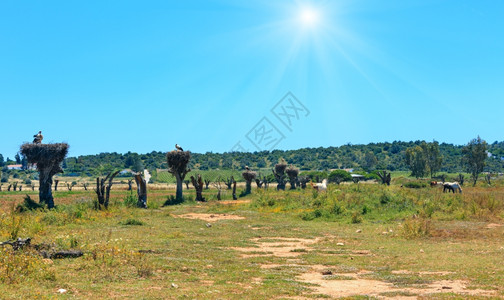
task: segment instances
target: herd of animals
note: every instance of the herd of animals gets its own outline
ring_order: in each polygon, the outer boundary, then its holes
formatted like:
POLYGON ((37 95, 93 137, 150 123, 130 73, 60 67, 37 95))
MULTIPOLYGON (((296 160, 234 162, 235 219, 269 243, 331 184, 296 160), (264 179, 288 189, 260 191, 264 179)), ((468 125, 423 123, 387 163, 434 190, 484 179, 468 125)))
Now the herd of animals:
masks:
MULTIPOLYGON (((443 186, 443 192, 450 192, 450 191, 454 193, 458 190, 461 194, 462 193, 462 189, 459 183, 457 182, 443 182, 431 181, 430 186, 435 186, 439 185, 443 186)), ((323 179, 321 183, 311 183, 312 188, 318 191, 326 191, 327 189, 327 179, 323 179)), ((33 143, 36 144, 41 144, 42 140, 43 140, 43 136, 41 131, 39 131, 34 137, 33 143)), ((183 151, 183 148, 177 144, 176 143, 175 147, 177 151, 183 151)), ((249 170, 249 166, 245 166, 246 170, 249 170)))

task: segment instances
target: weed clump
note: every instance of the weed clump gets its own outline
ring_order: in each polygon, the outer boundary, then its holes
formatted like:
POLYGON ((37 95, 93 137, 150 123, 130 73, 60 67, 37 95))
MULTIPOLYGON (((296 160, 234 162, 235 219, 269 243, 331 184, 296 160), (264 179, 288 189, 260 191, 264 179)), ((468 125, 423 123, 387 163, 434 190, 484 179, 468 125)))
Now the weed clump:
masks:
POLYGON ((431 221, 427 219, 423 218, 417 218, 413 217, 405 220, 402 226, 401 234, 404 238, 409 239, 413 239, 427 237, 431 235, 432 229, 431 221))

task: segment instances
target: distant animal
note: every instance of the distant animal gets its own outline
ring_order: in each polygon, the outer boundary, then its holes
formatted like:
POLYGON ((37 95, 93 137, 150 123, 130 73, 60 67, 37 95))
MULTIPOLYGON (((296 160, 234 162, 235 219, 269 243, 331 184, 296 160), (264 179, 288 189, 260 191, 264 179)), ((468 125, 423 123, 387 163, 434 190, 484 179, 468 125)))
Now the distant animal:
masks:
POLYGON ((245 166, 245 168, 247 171, 251 169, 247 166, 245 166))
POLYGON ((457 189, 461 194, 462 192, 462 190, 460 184, 457 182, 446 182, 442 184, 443 186, 443 192, 447 192, 446 191, 455 193, 457 189))
POLYGON ((175 148, 179 151, 184 151, 182 147, 177 144, 176 143, 175 148))
POLYGON ((431 181, 430 184, 431 187, 439 185, 438 184, 438 182, 436 181, 431 181))
POLYGON ((43 139, 43 136, 40 130, 38 133, 39 134, 34 135, 33 138, 34 136, 33 144, 41 144, 41 143, 43 139))
POLYGON ((310 183, 312 187, 313 188, 318 191, 327 191, 327 179, 323 179, 322 182, 323 183, 318 183, 314 184, 313 182, 310 183))

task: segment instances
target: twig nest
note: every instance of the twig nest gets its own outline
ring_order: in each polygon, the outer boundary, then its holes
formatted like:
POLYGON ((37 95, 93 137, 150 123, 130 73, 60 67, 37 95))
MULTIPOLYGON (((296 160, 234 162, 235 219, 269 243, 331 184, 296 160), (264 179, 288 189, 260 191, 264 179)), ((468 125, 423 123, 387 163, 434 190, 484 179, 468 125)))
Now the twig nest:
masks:
POLYGON ((284 163, 279 163, 275 165, 275 171, 277 174, 281 174, 285 173, 285 171, 287 167, 288 166, 284 163))
POLYGON ((42 166, 49 165, 53 165, 61 163, 64 159, 68 152, 69 145, 65 143, 43 144, 34 144, 26 143, 21 146, 20 150, 22 155, 26 157, 28 162, 32 164, 36 163, 38 168, 42 166))
POLYGON ((289 166, 286 170, 286 172, 290 179, 291 178, 295 178, 297 177, 299 173, 299 169, 298 169, 291 165, 292 166, 289 166))
POLYGON ((247 170, 242 173, 243 178, 248 182, 252 181, 253 180, 257 177, 257 173, 253 171, 247 170))
POLYGON ((189 151, 177 151, 173 150, 175 151, 171 151, 166 154, 167 158, 167 162, 171 172, 182 173, 186 170, 186 168, 189 163, 191 155, 189 151))

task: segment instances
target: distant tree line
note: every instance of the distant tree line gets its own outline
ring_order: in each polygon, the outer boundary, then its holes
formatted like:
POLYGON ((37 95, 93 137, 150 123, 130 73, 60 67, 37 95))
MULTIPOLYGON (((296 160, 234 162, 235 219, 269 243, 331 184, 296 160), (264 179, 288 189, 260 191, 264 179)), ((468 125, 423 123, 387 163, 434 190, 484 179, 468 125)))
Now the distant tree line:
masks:
MULTIPOLYGON (((461 146, 435 142, 415 141, 405 142, 396 141, 381 143, 372 143, 365 145, 355 145, 349 144, 338 147, 329 147, 307 148, 285 151, 281 150, 254 152, 250 153, 244 152, 215 153, 209 152, 203 154, 197 153, 191 153, 191 159, 189 167, 194 170, 211 170, 215 169, 226 170, 243 170, 247 165, 252 169, 272 168, 282 159, 289 165, 294 165, 302 171, 316 170, 347 169, 362 170, 370 173, 375 170, 404 171, 412 171, 413 176, 422 177, 440 172, 448 172, 452 173, 468 171, 467 164, 462 162, 466 145, 461 146)), ((66 158, 63 163, 64 174, 72 176, 95 176, 119 169, 130 169, 136 173, 146 168, 150 170, 163 169, 167 170, 166 152, 154 151, 146 154, 140 154, 129 152, 124 154, 116 153, 104 153, 66 158)), ((504 172, 504 142, 495 142, 491 144, 485 144, 486 157, 483 171, 494 172, 504 172)), ((0 154, 0 168, 6 172, 6 165, 16 163, 25 165, 22 156, 17 155, 14 160, 6 159, 0 154)))

